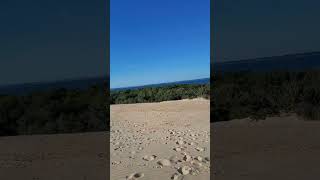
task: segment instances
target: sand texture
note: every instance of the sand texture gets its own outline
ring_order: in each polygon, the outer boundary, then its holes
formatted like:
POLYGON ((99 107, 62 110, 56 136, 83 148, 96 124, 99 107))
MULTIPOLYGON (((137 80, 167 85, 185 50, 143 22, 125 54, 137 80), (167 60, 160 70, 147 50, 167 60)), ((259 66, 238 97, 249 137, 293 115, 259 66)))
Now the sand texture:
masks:
POLYGON ((3 180, 105 180, 108 178, 106 169, 109 168, 107 162, 108 155, 107 150, 108 147, 106 138, 108 137, 106 133, 83 133, 81 134, 70 134, 48 135, 19 136, 7 137, 0 137, 0 179, 3 180))
POLYGON ((202 99, 195 99, 191 100, 184 100, 155 103, 130 104, 126 105, 111 105, 111 121, 110 154, 111 180, 140 179, 152 180, 179 179, 210 180, 210 152, 209 101, 202 99))
POLYGON ((268 118, 267 120, 256 122, 251 122, 247 119, 215 123, 211 126, 213 143, 211 148, 213 161, 214 180, 292 180, 315 179, 320 179, 320 122, 312 121, 305 121, 298 118, 294 115, 288 116, 268 118))

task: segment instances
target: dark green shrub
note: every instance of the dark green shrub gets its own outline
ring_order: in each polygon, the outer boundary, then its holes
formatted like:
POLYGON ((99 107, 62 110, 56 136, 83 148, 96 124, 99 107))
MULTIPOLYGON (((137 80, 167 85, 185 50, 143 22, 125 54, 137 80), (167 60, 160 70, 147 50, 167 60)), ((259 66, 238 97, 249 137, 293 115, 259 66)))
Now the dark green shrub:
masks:
POLYGON ((306 119, 320 120, 319 110, 320 104, 320 71, 294 72, 284 72, 240 72, 220 73, 216 74, 213 80, 213 85, 212 89, 213 97, 211 112, 214 116, 213 121, 219 121, 250 117, 253 119, 263 119, 269 116, 279 115, 282 112, 289 112, 296 113, 306 119))

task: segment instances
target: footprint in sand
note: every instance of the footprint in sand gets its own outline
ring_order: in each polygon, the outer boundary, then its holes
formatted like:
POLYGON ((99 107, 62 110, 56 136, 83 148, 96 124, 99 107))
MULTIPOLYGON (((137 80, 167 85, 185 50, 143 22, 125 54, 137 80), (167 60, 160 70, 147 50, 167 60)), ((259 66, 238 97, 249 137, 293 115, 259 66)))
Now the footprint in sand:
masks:
POLYGON ((161 159, 163 160, 159 160, 157 163, 162 166, 171 166, 171 162, 170 161, 166 159, 161 159))
POLYGON ((127 175, 127 180, 131 180, 138 179, 144 177, 144 173, 138 172, 140 173, 133 173, 128 176, 127 175))
POLYGON ((186 175, 190 173, 191 169, 189 166, 184 166, 180 168, 179 171, 182 175, 186 175))
POLYGON ((151 161, 153 160, 158 156, 154 155, 150 155, 152 156, 146 155, 142 158, 142 159, 146 161, 151 161))
POLYGON ((197 156, 196 158, 195 156, 195 159, 201 162, 203 159, 201 156, 197 156))
POLYGON ((189 155, 185 155, 183 159, 183 160, 187 162, 191 160, 191 156, 189 155))
POLYGON ((181 176, 177 173, 176 173, 172 175, 171 179, 174 180, 179 180, 177 179, 181 176))
POLYGON ((200 147, 197 147, 195 148, 196 150, 202 152, 200 151, 204 151, 204 148, 200 147))

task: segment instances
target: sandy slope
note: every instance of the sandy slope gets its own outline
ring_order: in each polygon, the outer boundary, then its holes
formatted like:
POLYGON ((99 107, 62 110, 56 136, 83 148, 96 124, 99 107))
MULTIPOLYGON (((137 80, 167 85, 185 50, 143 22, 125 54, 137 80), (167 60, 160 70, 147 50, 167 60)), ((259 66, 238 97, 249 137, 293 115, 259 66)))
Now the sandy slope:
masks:
POLYGON ((210 144, 209 113, 209 101, 201 99, 196 99, 192 100, 170 101, 158 103, 132 104, 126 105, 111 105, 111 147, 110 151, 111 161, 111 180, 126 179, 145 179, 149 180, 182 179, 189 179, 206 180, 210 179, 210 163, 209 150, 210 144))
POLYGON ((286 117, 278 117, 270 118, 264 121, 258 122, 250 122, 247 120, 237 120, 226 122, 215 123, 212 125, 213 141, 212 155, 214 164, 213 169, 215 173, 214 180, 272 180, 291 180, 320 179, 320 122, 313 122, 300 120, 296 116, 291 115, 286 117))
POLYGON ((48 135, 21 136, 9 137, 0 137, 0 179, 3 180, 82 180, 107 180, 107 170, 108 166, 106 162, 108 157, 106 141, 107 135, 106 133, 83 133, 81 134, 70 134, 48 135))

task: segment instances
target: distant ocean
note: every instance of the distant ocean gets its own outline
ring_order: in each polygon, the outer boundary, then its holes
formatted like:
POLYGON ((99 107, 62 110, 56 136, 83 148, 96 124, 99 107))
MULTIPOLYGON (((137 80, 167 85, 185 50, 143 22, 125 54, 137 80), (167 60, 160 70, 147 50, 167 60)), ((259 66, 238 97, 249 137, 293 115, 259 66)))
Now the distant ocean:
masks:
POLYGON ((309 70, 320 69, 320 52, 311 52, 309 53, 291 54, 279 56, 265 57, 262 58, 248 59, 233 61, 223 62, 219 62, 213 63, 213 72, 222 72, 245 71, 283 71, 281 70, 290 71, 300 71, 309 70))
POLYGON ((111 89, 112 91, 117 90, 122 90, 133 89, 137 89, 149 87, 159 87, 171 85, 182 84, 205 84, 210 83, 210 78, 200 78, 202 79, 198 79, 190 80, 180 81, 164 83, 154 84, 139 86, 128 87, 120 88, 113 88, 111 89))
POLYGON ((43 91, 59 89, 63 88, 68 89, 77 89, 81 90, 82 89, 86 89, 94 85, 103 86, 103 84, 107 81, 107 77, 94 77, 92 78, 83 78, 79 79, 65 80, 53 82, 38 82, 32 83, 18 84, 14 85, 0 86, 0 95, 7 94, 24 95, 33 92, 43 91))
MULTIPOLYGON (((19 95, 24 95, 33 92, 39 92, 43 91, 59 89, 63 88, 68 89, 86 89, 94 85, 100 85, 102 86, 107 80, 107 78, 98 77, 96 78, 86 78, 82 79, 68 80, 53 82, 48 82, 30 83, 14 85, 2 86, 0 86, 0 95, 10 94, 19 95)), ((177 84, 205 84, 210 82, 210 78, 202 78, 204 79, 199 79, 182 81, 166 83, 148 85, 144 86, 129 87, 112 89, 110 90, 117 90, 134 89, 146 87, 156 87, 177 84)))

